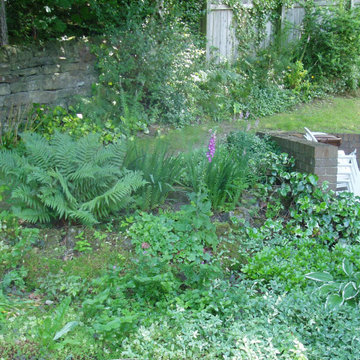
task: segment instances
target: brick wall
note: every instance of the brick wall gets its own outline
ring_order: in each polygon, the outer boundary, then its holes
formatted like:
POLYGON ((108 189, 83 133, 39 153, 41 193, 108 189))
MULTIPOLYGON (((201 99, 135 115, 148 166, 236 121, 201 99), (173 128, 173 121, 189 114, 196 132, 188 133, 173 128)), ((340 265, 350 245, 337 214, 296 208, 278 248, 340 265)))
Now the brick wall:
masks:
MULTIPOLYGON (((320 143, 311 142, 304 139, 302 135, 298 134, 278 133, 271 133, 270 136, 273 141, 278 144, 282 151, 287 153, 295 158, 295 167, 297 171, 308 173, 315 173, 319 178, 319 182, 321 183, 325 181, 329 182, 329 185, 332 190, 336 190, 337 166, 337 156, 338 148, 334 146, 320 143)), ((263 135, 260 132, 259 135, 263 135)))
POLYGON ((89 46, 83 41, 64 41, 46 45, 46 47, 24 47, 6 46, 0 48, 0 119, 5 119, 14 107, 22 107, 34 103, 66 106, 73 101, 74 95, 89 95, 91 91, 91 85, 97 78, 94 66, 95 59, 89 50, 89 46))

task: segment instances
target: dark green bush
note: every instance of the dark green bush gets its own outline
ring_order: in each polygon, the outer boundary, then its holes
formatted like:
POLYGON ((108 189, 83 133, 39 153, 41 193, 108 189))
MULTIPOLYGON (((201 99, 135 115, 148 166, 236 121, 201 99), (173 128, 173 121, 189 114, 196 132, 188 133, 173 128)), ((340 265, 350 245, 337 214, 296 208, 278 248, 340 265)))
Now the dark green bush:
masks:
POLYGON ((244 131, 235 131, 237 132, 232 132, 227 136, 226 141, 230 152, 233 152, 242 158, 245 162, 249 168, 249 176, 251 172, 251 174, 256 177, 256 180, 259 180, 259 177, 267 171, 266 166, 264 166, 264 158, 268 152, 272 150, 270 143, 266 139, 262 139, 254 134, 244 131))
POLYGON ((189 116, 187 93, 192 81, 190 76, 201 54, 195 45, 196 37, 191 37, 187 29, 181 25, 171 25, 166 21, 161 24, 153 21, 143 26, 134 22, 129 24, 129 28, 123 31, 114 32, 109 39, 94 47, 94 51, 98 58, 97 66, 100 72, 99 83, 96 87, 94 96, 92 100, 93 106, 84 107, 84 113, 95 118, 100 115, 118 122, 121 127, 131 132, 145 129, 153 120, 157 121, 178 124, 186 122, 189 116))
POLYGON ((205 194, 194 194, 190 194, 191 204, 182 206, 181 211, 161 213, 157 215, 142 213, 135 217, 134 222, 128 230, 128 234, 132 242, 135 246, 137 253, 141 254, 144 252, 151 256, 157 256, 163 260, 174 264, 181 263, 198 263, 212 260, 212 252, 217 249, 218 241, 215 225, 211 221, 211 203, 207 199, 205 194))
POLYGON ((360 76, 360 9, 348 10, 338 6, 333 6, 323 10, 318 9, 308 14, 305 23, 305 31, 302 44, 300 50, 302 53, 305 68, 309 70, 311 74, 315 76, 315 80, 326 82, 331 79, 334 83, 334 89, 358 88, 360 76))

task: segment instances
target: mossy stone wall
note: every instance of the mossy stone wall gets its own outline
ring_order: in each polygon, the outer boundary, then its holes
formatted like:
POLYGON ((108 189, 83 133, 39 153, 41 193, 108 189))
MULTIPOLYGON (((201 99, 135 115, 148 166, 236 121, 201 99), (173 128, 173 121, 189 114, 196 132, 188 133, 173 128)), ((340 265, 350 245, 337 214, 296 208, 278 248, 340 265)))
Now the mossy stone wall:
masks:
POLYGON ((65 106, 72 102, 75 95, 91 95, 91 84, 96 81, 97 77, 94 65, 95 59, 87 42, 78 40, 55 42, 42 47, 38 46, 5 46, 0 48, 0 115, 2 120, 15 110, 24 109, 34 103, 65 106))

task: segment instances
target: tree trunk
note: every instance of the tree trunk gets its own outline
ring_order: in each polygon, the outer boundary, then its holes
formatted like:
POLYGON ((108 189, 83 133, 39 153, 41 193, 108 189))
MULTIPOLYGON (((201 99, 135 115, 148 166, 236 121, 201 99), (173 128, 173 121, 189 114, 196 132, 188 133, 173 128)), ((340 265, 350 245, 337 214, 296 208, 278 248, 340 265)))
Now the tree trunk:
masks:
POLYGON ((1 0, 0 16, 1 28, 1 45, 8 45, 8 36, 7 21, 6 17, 5 0, 1 0))

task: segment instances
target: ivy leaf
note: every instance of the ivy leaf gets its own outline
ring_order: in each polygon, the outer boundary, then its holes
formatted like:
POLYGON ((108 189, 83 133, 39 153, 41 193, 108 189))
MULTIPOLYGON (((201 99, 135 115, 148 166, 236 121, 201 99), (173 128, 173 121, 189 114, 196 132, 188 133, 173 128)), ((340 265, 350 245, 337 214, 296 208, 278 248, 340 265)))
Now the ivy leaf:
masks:
POLYGON ((306 274, 305 277, 309 279, 317 281, 326 282, 333 281, 333 279, 332 275, 326 272, 311 272, 313 273, 306 274))
POLYGON ((314 186, 316 186, 318 181, 316 175, 310 174, 308 177, 309 182, 314 186))

